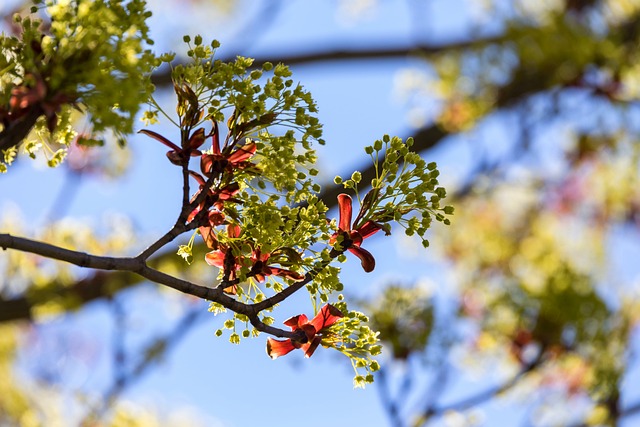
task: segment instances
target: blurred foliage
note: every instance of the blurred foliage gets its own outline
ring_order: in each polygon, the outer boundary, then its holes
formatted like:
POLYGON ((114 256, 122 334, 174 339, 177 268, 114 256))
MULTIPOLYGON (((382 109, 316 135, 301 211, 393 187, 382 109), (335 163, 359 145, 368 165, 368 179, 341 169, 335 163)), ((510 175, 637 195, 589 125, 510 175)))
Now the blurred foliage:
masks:
POLYGON ((393 285, 389 285, 384 290, 382 295, 372 303, 366 304, 367 312, 373 313, 371 317, 372 328, 380 332, 380 338, 384 343, 387 350, 392 352, 391 357, 401 360, 406 359, 413 353, 423 351, 427 346, 434 324, 434 312, 432 303, 427 292, 420 288, 407 288, 393 285))

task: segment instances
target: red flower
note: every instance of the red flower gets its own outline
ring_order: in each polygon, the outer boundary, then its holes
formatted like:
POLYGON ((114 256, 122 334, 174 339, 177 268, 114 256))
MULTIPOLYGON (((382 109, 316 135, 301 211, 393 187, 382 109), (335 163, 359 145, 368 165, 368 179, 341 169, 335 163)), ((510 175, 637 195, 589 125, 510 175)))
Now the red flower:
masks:
POLYGON ((322 341, 324 330, 335 324, 338 320, 344 316, 340 310, 330 304, 326 304, 314 318, 309 322, 307 316, 302 314, 292 317, 285 321, 284 324, 290 327, 294 333, 298 333, 302 336, 302 341, 289 339, 285 340, 276 340, 271 338, 267 338, 267 354, 273 359, 287 354, 293 350, 299 348, 305 352, 305 357, 311 357, 315 350, 322 341))
POLYGON ((253 142, 249 142, 243 146, 239 147, 234 151, 231 151, 234 146, 229 146, 221 150, 217 123, 214 122, 214 127, 212 147, 212 153, 206 153, 201 155, 201 169, 204 175, 209 177, 214 173, 221 173, 224 171, 233 172, 234 169, 244 169, 254 164, 247 161, 256 153, 257 145, 253 142))
POLYGON ((190 137, 188 146, 184 148, 179 147, 175 144, 163 136, 153 131, 143 129, 138 132, 142 133, 153 138, 172 149, 166 153, 167 156, 171 163, 178 165, 182 165, 184 161, 190 157, 198 156, 202 154, 199 148, 205 141, 205 135, 204 128, 199 128, 190 137))
POLYGON ((213 231, 215 227, 224 224, 225 220, 225 215, 221 212, 217 210, 210 210, 208 213, 208 225, 199 227, 200 233, 204 241, 208 248, 215 250, 218 248, 218 242, 213 231))
MULTIPOLYGON (((216 241, 211 245, 216 247, 216 249, 210 252, 205 255, 205 261, 210 265, 224 269, 231 267, 233 271, 231 272, 232 276, 236 270, 240 269, 240 266, 237 262, 236 257, 233 256, 229 247, 216 241)), ((241 230, 239 226, 235 225, 227 225, 227 234, 229 238, 235 238, 239 237, 241 230)), ((230 279, 235 279, 235 276, 230 279)))
MULTIPOLYGON (((232 197, 240 191, 240 186, 236 183, 231 183, 217 190, 211 189, 211 188, 207 190, 207 194, 202 202, 197 205, 187 218, 187 222, 191 222, 201 210, 213 206, 222 214, 223 206, 224 206, 223 201, 238 201, 232 197)), ((200 175, 190 170, 189 173, 199 184, 200 188, 194 195, 191 200, 192 203, 203 190, 206 183, 205 179, 200 175)))
MULTIPOLYGON (((237 258, 234 256, 230 247, 217 241, 213 235, 209 234, 205 237, 203 236, 208 245, 214 246, 216 249, 210 252, 205 255, 205 260, 209 265, 217 267, 223 270, 228 280, 232 281, 236 279, 236 271, 241 268, 237 258)), ((227 233, 228 237, 233 238, 239 237, 241 233, 241 229, 239 226, 229 224, 227 227, 227 233)), ((236 294, 237 290, 237 286, 234 284, 223 289, 224 292, 230 294, 236 294)))
MULTIPOLYGON (((330 243, 335 243, 339 235, 343 236, 341 246, 358 257, 365 272, 371 272, 375 267, 375 260, 372 254, 360 247, 364 239, 374 234, 383 228, 374 221, 369 220, 359 227, 352 230, 351 220, 352 220, 352 198, 346 194, 338 194, 339 216, 339 230, 330 238, 330 243)), ((353 226, 357 225, 354 222, 353 226)))
POLYGON ((252 271, 256 279, 260 282, 264 282, 267 276, 271 275, 283 277, 296 281, 300 281, 304 279, 304 276, 296 272, 278 267, 267 265, 271 254, 268 253, 262 254, 259 248, 253 251, 251 258, 253 264, 252 271))

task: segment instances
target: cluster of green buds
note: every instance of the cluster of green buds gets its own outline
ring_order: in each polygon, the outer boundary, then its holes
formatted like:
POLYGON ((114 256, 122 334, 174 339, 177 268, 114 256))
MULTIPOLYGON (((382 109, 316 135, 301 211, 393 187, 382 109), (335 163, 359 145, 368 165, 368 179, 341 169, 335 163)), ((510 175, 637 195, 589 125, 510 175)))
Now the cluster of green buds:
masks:
POLYGON ((365 152, 370 155, 374 165, 375 175, 370 182, 362 183, 362 174, 357 171, 353 173, 350 179, 344 180, 338 175, 334 182, 354 191, 361 202, 360 225, 373 220, 387 233, 391 231, 390 222, 394 221, 403 227, 408 237, 417 234, 421 239, 424 247, 429 247, 429 241, 424 237, 434 219, 449 226, 450 220, 446 217, 453 214, 454 210, 453 206, 441 206, 441 200, 446 197, 446 191, 438 182, 439 171, 435 162, 428 163, 416 153, 410 150, 414 142, 410 137, 404 143, 401 138, 384 135, 382 140, 376 140, 372 146, 365 147, 365 152), (372 187, 361 200, 359 186, 372 187))
POLYGON ((125 136, 133 131, 134 121, 141 104, 145 103, 154 89, 150 79, 151 71, 161 63, 147 47, 153 43, 148 34, 147 19, 151 16, 143 0, 114 1, 66 0, 50 0, 46 2, 35 0, 29 16, 14 15, 14 23, 19 29, 15 36, 0 35, 0 130, 1 172, 19 153, 19 148, 32 157, 41 151, 48 158, 50 166, 57 166, 63 160, 68 146, 78 136, 71 125, 82 113, 87 119, 84 129, 91 129, 97 139, 103 139, 107 135, 115 135, 119 143, 124 144, 125 136))

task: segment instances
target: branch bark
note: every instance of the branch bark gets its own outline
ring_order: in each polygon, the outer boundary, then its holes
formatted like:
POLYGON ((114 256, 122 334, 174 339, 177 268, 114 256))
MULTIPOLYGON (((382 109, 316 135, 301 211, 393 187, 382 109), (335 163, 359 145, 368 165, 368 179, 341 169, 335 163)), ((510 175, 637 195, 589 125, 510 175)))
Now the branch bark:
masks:
POLYGON ((0 247, 4 250, 11 249, 38 255, 48 258, 73 264, 84 268, 133 273, 148 280, 174 289, 180 292, 197 297, 204 300, 215 302, 236 313, 245 315, 257 330, 281 338, 299 339, 299 334, 274 327, 266 324, 260 320, 259 313, 280 303, 312 281, 316 274, 327 266, 331 260, 341 254, 341 251, 332 250, 330 259, 317 268, 308 272, 302 281, 293 284, 273 296, 254 304, 245 304, 225 294, 222 289, 227 286, 218 286, 214 288, 205 287, 164 273, 148 266, 144 257, 115 257, 97 256, 82 252, 67 249, 46 243, 7 234, 0 234, 0 247))
MULTIPOLYGON (((454 42, 443 44, 416 44, 404 46, 392 46, 384 48, 378 47, 390 44, 386 41, 369 41, 368 43, 376 48, 339 48, 292 54, 274 54, 255 58, 253 63, 255 67, 259 67, 268 62, 275 64, 280 63, 288 65, 311 65, 319 63, 340 63, 356 61, 373 61, 406 59, 404 58, 427 56, 460 50, 480 47, 484 45, 501 41, 503 37, 489 37, 480 39, 454 42)), ((168 86, 173 84, 171 80, 171 70, 166 67, 152 75, 152 82, 157 86, 168 86)), ((222 61, 235 61, 235 56, 221 57, 222 61)))
MULTIPOLYGON (((221 288, 208 288, 167 274, 149 267, 141 257, 124 257, 118 258, 92 255, 67 249, 41 242, 5 234, 0 234, 0 246, 3 250, 10 249, 31 253, 52 259, 69 263, 85 268, 113 271, 131 272, 148 280, 174 289, 180 292, 209 301, 215 302, 234 312, 246 315, 256 329, 281 338, 296 338, 293 332, 287 331, 264 324, 258 317, 260 310, 256 309, 257 304, 244 304, 224 294, 221 288)), ((285 298, 273 298, 266 304, 269 299, 260 303, 260 307, 269 308, 285 298)), ((309 282, 313 277, 310 271, 305 278, 305 283, 309 282)), ((288 296, 302 287, 298 287, 292 292, 287 292, 288 296)))

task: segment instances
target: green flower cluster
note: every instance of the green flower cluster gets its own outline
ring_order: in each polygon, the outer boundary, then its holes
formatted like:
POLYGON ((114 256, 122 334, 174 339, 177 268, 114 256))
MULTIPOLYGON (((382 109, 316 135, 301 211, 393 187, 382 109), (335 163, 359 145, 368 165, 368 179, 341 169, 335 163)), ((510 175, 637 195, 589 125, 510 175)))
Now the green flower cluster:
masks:
MULTIPOLYGON (((321 189, 309 178, 318 174, 311 166, 316 162, 316 153, 310 148, 314 141, 323 144, 321 126, 316 116, 317 108, 310 94, 299 84, 294 84, 289 68, 282 64, 265 63, 259 68, 254 67, 253 59, 238 56, 234 62, 225 62, 215 59, 215 51, 219 44, 217 40, 206 46, 199 35, 192 38, 186 35, 184 39, 189 46, 188 55, 192 60, 187 64, 178 65, 171 71, 176 88, 186 85, 196 95, 192 106, 207 106, 206 111, 197 116, 190 116, 189 107, 179 102, 177 111, 181 124, 189 116, 189 127, 194 128, 207 121, 213 120, 220 124, 226 123, 228 139, 236 141, 249 138, 257 144, 256 160, 261 169, 254 186, 279 198, 284 190, 287 202, 302 202, 321 189), (271 133, 274 128, 280 131, 278 135, 271 133)), ((153 120, 161 109, 154 101, 153 109, 146 114, 147 120, 153 120)))
POLYGON ((354 383, 354 388, 364 388, 366 384, 373 383, 374 379, 373 373, 380 369, 380 364, 373 358, 381 354, 382 348, 379 342, 379 333, 371 329, 368 324, 369 320, 368 316, 358 311, 351 311, 347 308, 347 304, 343 299, 343 295, 338 295, 339 302, 334 305, 345 315, 336 325, 337 334, 339 338, 334 344, 335 348, 350 359, 355 372, 354 383))
MULTIPOLYGON (((150 79, 150 72, 161 63, 146 46, 154 43, 149 39, 147 21, 151 14, 146 8, 145 0, 50 0, 45 3, 40 0, 35 0, 29 17, 15 16, 14 21, 20 29, 15 36, 0 35, 0 122, 5 134, 32 113, 40 116, 31 135, 30 155, 34 155, 38 143, 55 150, 48 146, 67 146, 76 135, 69 123, 80 117, 71 111, 78 110, 85 115, 93 133, 99 135, 108 130, 124 145, 124 135, 132 132, 135 117, 141 105, 147 101, 153 89, 150 79), (36 16, 41 11, 47 18, 41 19, 36 16)), ((55 154, 53 165, 59 163, 64 154, 55 154)))
POLYGON ((424 235, 431 225, 433 218, 449 226, 450 220, 445 216, 453 214, 454 210, 452 206, 441 207, 439 202, 446 197, 446 191, 438 182, 439 171, 435 162, 428 163, 410 149, 414 142, 412 137, 403 142, 401 138, 384 135, 382 139, 375 141, 373 145, 365 147, 365 152, 371 156, 375 169, 375 177, 366 186, 371 185, 371 189, 362 200, 357 189, 362 179, 361 173, 357 171, 353 173, 350 179, 344 180, 338 175, 333 182, 355 191, 360 201, 362 215, 356 226, 372 221, 377 222, 388 234, 390 230, 390 221, 394 221, 401 225, 409 236, 416 234, 421 238, 424 247, 428 247, 429 242, 424 235))

